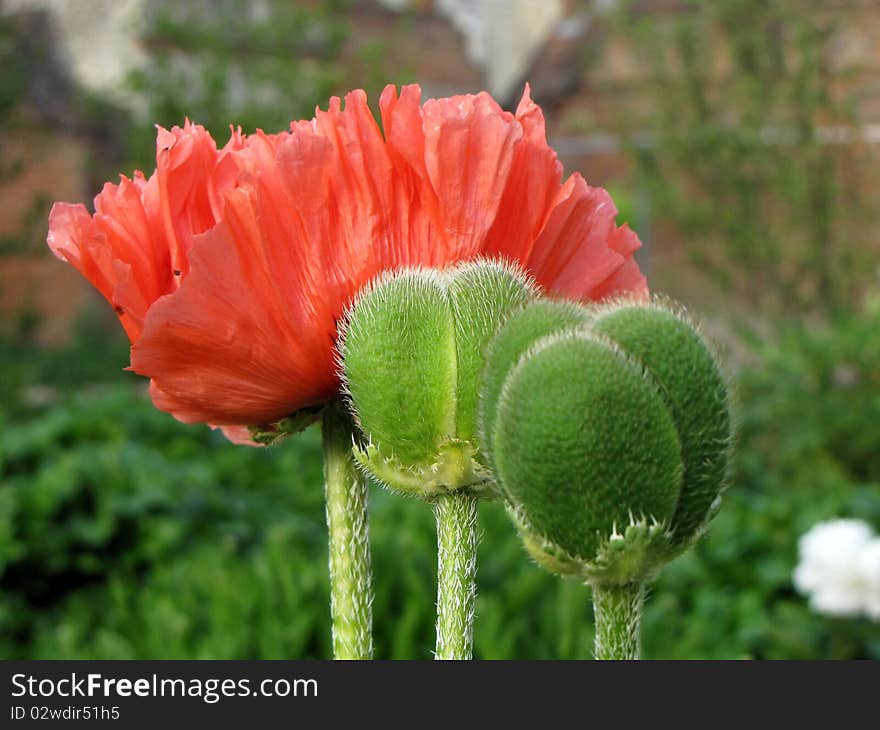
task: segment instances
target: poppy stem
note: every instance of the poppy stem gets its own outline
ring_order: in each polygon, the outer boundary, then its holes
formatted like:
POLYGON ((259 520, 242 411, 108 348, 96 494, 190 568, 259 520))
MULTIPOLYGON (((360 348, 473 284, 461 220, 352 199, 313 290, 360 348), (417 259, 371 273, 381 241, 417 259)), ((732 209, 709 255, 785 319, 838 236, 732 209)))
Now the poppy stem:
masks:
POLYGON ((351 418, 341 404, 335 403, 324 408, 322 420, 326 513, 329 538, 329 557, 333 651, 335 659, 372 659, 372 583, 367 504, 368 486, 366 478, 356 469, 352 457, 353 424, 351 418))
POLYGON ((475 577, 476 573, 477 534, 476 529, 478 497, 465 492, 452 492, 438 497, 434 503, 434 508, 437 526, 438 552, 438 578, 436 660, 458 660, 471 659, 473 651, 473 630, 476 589, 475 577))
POLYGON ((645 583, 631 583, 622 585, 607 585, 597 584, 592 586, 595 623, 595 659, 600 660, 636 660, 640 658, 640 629, 645 593, 645 583))

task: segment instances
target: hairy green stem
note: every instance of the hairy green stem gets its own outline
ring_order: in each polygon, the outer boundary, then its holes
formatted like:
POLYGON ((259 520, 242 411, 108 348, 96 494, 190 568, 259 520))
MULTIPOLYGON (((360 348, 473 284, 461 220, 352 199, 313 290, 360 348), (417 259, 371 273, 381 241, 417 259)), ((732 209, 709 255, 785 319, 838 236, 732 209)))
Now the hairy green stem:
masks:
POLYGON ((367 503, 368 487, 366 478, 356 470, 352 457, 352 423, 350 417, 340 404, 331 404, 323 411, 322 424, 326 510, 329 541, 329 557, 333 651, 335 659, 372 659, 372 584, 367 503))
POLYGON ((439 660, 460 660, 472 658, 474 612, 476 591, 475 584, 477 540, 476 526, 478 498, 470 494, 461 492, 442 495, 433 502, 437 526, 438 560, 437 634, 435 658, 439 660))
POLYGON ((592 586, 595 621, 595 657, 599 660, 635 660, 640 658, 640 629, 645 593, 645 585, 640 582, 621 585, 606 585, 598 584, 592 586))

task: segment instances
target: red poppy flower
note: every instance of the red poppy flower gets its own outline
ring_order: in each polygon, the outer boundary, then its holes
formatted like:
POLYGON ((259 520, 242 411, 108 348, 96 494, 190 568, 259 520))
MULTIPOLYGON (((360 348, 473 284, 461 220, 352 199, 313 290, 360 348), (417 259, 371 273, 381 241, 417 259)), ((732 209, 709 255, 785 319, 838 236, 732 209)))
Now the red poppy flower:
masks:
POLYGON ((641 243, 629 227, 615 225, 616 210, 606 190, 590 187, 578 173, 562 182, 562 166, 546 141, 543 115, 526 90, 515 114, 505 113, 487 93, 420 102, 419 86, 387 87, 380 100, 383 136, 360 90, 334 100, 310 122, 293 122, 290 132, 272 136, 235 134, 220 151, 201 126, 159 132, 156 173, 147 181, 142 176, 103 188, 91 217, 82 206, 56 204, 50 218, 49 243, 55 253, 73 263, 116 308, 132 342, 132 370, 150 378, 153 403, 184 421, 227 425, 267 423, 334 397, 339 389, 332 355, 338 318, 357 292, 381 271, 404 265, 439 267, 480 256, 503 257, 518 262, 550 292, 578 300, 596 300, 621 292, 646 294, 646 283, 631 255, 641 243))

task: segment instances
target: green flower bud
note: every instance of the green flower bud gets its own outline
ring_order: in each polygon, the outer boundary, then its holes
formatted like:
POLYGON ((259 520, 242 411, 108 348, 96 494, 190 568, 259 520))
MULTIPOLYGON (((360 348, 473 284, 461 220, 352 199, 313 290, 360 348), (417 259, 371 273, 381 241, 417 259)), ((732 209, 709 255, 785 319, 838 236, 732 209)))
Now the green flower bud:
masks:
POLYGON ((722 488, 730 430, 725 386, 714 358, 693 326, 680 314, 665 306, 621 303, 576 313, 570 304, 534 302, 510 317, 491 343, 482 386, 481 445, 527 548, 537 561, 554 572, 578 575, 593 582, 624 584, 647 580, 695 538, 710 516, 722 488))
POLYGON ((429 499, 443 492, 464 488, 493 491, 492 480, 478 458, 476 440, 478 393, 487 343, 507 314, 538 295, 535 286, 518 270, 497 262, 477 260, 442 271, 419 269, 406 269, 383 276, 352 305, 341 328, 340 349, 343 382, 356 418, 369 443, 363 448, 355 447, 355 458, 372 475, 390 487, 429 499))

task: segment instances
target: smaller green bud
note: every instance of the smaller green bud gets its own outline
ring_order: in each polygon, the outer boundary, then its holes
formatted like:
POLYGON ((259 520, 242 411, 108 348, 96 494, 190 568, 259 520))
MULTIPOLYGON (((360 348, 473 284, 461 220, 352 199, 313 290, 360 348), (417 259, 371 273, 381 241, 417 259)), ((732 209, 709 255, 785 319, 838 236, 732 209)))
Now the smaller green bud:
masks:
POLYGON ((364 448, 355 447, 355 456, 362 467, 389 487, 430 499, 441 493, 464 488, 491 493, 495 486, 477 455, 476 432, 478 393, 486 344, 507 314, 538 295, 535 286, 517 269, 495 261, 475 261, 440 271, 425 269, 405 269, 384 275, 361 295, 348 312, 341 328, 339 348, 343 381, 355 417, 368 442, 364 448))
POLYGON ((531 303, 510 317, 490 344, 482 386, 481 446, 526 546, 537 561, 554 572, 580 576, 591 582, 620 585, 646 581, 696 537, 713 513, 723 484, 730 429, 725 384, 712 354, 690 321, 669 306, 620 302, 596 309, 543 301, 531 303))

